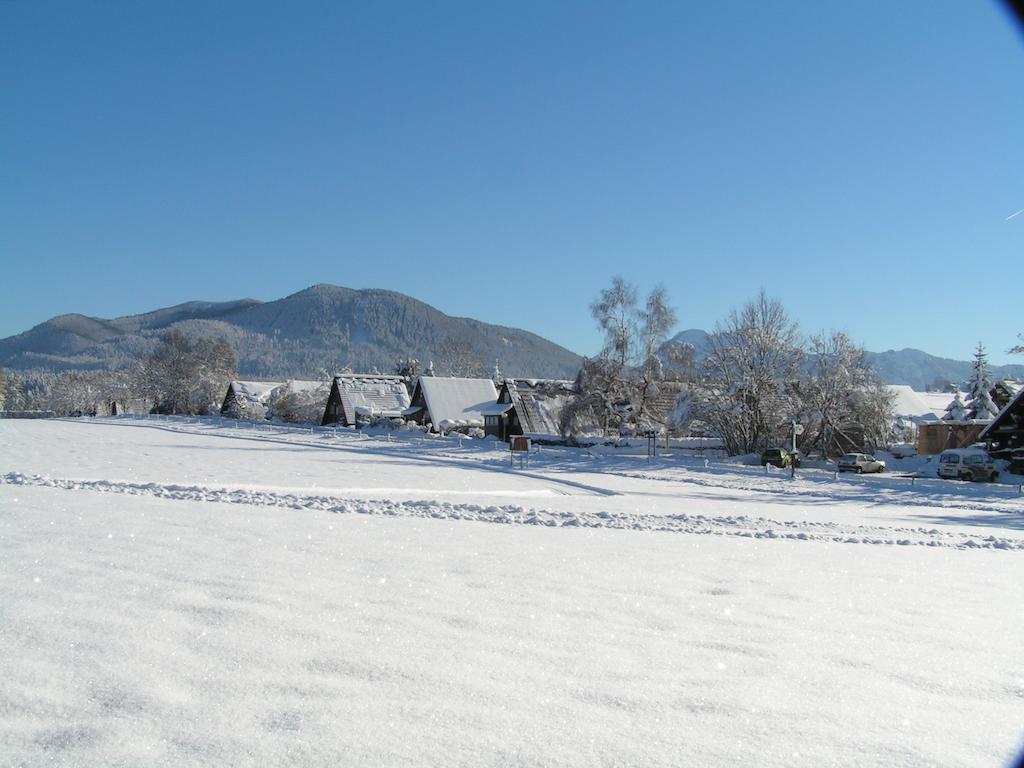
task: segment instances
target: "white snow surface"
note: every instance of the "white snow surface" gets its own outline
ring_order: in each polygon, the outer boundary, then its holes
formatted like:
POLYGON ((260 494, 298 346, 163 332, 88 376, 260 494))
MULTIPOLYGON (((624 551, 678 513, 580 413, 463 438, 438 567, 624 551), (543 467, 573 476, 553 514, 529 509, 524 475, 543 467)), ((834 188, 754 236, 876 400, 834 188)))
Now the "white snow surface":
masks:
POLYGON ((0 756, 4 765, 607 766, 1000 766, 1008 764, 1024 735, 1024 499, 1016 486, 960 483, 898 476, 839 476, 821 469, 789 474, 704 459, 679 449, 657 459, 545 447, 520 471, 494 441, 245 424, 221 419, 0 420, 0 756))

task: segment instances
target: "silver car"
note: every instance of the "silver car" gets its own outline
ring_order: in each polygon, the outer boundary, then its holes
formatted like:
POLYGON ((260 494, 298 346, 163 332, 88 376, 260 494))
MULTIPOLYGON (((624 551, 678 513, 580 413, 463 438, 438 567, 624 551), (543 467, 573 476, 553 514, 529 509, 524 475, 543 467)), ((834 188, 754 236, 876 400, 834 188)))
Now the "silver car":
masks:
POLYGON ((873 456, 860 453, 849 453, 841 457, 837 463, 839 472, 852 471, 858 474, 865 473, 880 473, 885 471, 885 462, 877 459, 873 456))

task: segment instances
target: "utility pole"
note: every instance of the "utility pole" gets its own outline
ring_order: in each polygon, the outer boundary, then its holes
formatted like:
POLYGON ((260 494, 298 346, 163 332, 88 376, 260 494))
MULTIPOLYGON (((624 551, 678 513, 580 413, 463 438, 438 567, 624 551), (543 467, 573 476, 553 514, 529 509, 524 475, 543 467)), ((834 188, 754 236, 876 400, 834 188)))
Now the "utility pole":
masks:
POLYGON ((795 418, 791 420, 792 428, 792 455, 790 463, 791 471, 791 479, 795 477, 796 464, 798 460, 797 447, 797 436, 803 433, 804 429, 803 425, 798 423, 795 418))

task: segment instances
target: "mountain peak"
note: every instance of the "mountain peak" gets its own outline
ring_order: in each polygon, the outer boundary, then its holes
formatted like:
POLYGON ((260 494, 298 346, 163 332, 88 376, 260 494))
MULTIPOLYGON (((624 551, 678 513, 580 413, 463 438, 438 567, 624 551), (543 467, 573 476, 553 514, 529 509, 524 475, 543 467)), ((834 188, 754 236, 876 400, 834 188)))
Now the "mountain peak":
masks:
POLYGON ((256 378, 302 378, 318 375, 320 370, 348 367, 359 371, 390 370, 399 358, 411 357, 437 363, 452 340, 470 349, 481 365, 491 365, 496 358, 508 375, 563 378, 574 376, 580 359, 576 354, 527 331, 447 315, 416 299, 388 289, 356 290, 321 282, 276 301, 191 302, 110 321, 76 315, 63 315, 18 336, 0 340, 0 366, 19 368, 41 367, 60 369, 101 366, 115 369, 124 367, 153 350, 162 332, 175 327, 189 335, 226 337, 236 351, 241 375, 256 378))

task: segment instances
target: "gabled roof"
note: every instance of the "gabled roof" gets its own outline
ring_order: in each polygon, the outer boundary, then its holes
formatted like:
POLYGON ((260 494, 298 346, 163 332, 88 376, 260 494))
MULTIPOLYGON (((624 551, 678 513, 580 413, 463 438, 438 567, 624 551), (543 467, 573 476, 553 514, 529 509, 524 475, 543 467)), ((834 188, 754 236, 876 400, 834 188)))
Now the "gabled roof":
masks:
POLYGON ((483 426, 484 421, 483 409, 496 403, 497 392, 491 379, 476 379, 421 376, 417 381, 416 389, 421 393, 434 428, 445 429, 461 426, 483 426))
POLYGON ((282 386, 283 382, 267 382, 245 381, 236 380, 229 383, 229 394, 233 393, 237 400, 246 400, 250 402, 265 404, 265 403, 275 388, 282 386))
POLYGON ((337 388, 345 413, 350 420, 354 420, 357 413, 362 413, 370 415, 399 416, 411 403, 403 377, 390 375, 358 374, 343 374, 335 376, 334 384, 337 388))
MULTIPOLYGON (((1012 413, 1019 411, 1024 411, 1024 388, 1021 388, 1016 395, 996 416, 988 425, 979 436, 979 440, 987 439, 988 435, 1000 429, 1009 422, 1012 417, 1012 413)), ((1019 418, 1024 418, 1024 412, 1016 417, 1019 418)))
POLYGON ((511 404, 515 406, 523 432, 527 434, 558 435, 561 414, 570 397, 574 394, 574 382, 565 380, 543 379, 506 379, 502 387, 508 392, 511 404))
POLYGON ((893 412, 895 416, 911 419, 915 421, 929 421, 941 419, 945 413, 946 408, 953 397, 953 393, 925 392, 919 392, 906 385, 886 385, 886 390, 894 396, 894 407, 893 412))
POLYGON ((686 386, 683 382, 668 380, 657 382, 656 391, 648 397, 645 416, 639 426, 660 429, 668 426, 669 422, 675 412, 677 399, 686 386))

